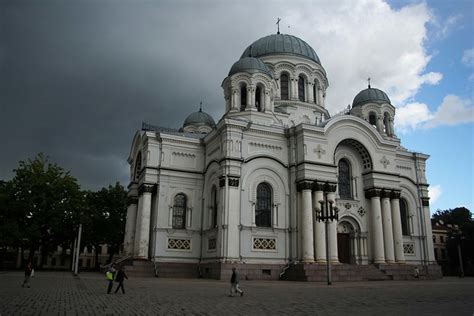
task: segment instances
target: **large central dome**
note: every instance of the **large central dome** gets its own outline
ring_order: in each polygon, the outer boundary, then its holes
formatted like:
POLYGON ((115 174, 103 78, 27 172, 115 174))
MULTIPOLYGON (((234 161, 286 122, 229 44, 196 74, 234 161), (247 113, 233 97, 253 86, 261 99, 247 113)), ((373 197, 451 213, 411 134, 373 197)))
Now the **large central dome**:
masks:
POLYGON ((273 54, 292 54, 309 59, 319 64, 321 64, 317 55, 313 48, 304 41, 297 37, 285 34, 274 34, 260 38, 257 40, 248 47, 246 48, 241 57, 258 57, 273 54))

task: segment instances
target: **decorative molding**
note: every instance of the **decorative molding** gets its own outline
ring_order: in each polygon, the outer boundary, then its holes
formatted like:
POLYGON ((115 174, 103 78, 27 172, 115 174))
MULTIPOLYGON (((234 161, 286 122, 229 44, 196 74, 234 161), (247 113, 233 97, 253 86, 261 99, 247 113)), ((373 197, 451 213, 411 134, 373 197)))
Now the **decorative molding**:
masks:
POLYGON ((220 187, 224 187, 225 185, 225 176, 221 176, 219 179, 219 185, 220 187))
POLYGON ((383 198, 390 198, 391 196, 391 191, 383 189, 382 188, 380 197, 383 198))
POLYGON ((255 250, 269 250, 276 251, 276 238, 267 238, 257 237, 253 237, 252 244, 252 249, 255 250))
POLYGON ((208 239, 208 250, 216 250, 217 240, 216 238, 212 238, 208 239))
POLYGON ((366 210, 361 206, 360 208, 359 206, 358 213, 362 218, 366 213, 366 210))
POLYGON ((267 144, 263 143, 252 142, 248 143, 252 146, 261 148, 273 150, 280 151, 282 150, 282 147, 280 146, 267 144))
POLYGON ((193 158, 193 159, 197 156, 193 153, 185 152, 179 152, 175 151, 171 153, 173 154, 171 155, 178 156, 189 158, 193 158))
POLYGON ((233 187, 237 187, 239 186, 239 182, 240 178, 236 177, 228 177, 228 185, 233 187))
POLYGON ((370 189, 365 190, 365 197, 368 199, 370 199, 374 197, 380 197, 381 195, 381 189, 374 188, 370 188, 370 189))
POLYGON ((136 196, 129 196, 127 199, 127 207, 133 204, 138 204, 138 197, 136 196))
POLYGON ((146 184, 144 183, 140 185, 138 189, 138 194, 141 195, 144 193, 152 193, 152 194, 156 192, 156 184, 146 184))
POLYGON ((397 165, 396 164, 396 168, 404 170, 412 170, 412 168, 407 166, 397 165))
POLYGON ((381 160, 379 161, 383 164, 384 168, 385 170, 390 163, 390 161, 385 157, 387 156, 383 156, 381 160))
POLYGON ((403 243, 403 251, 405 255, 415 255, 415 248, 414 243, 403 243))
POLYGON ((297 183, 296 186, 298 192, 302 192, 304 190, 312 190, 313 186, 313 181, 307 180, 302 180, 297 183))
POLYGON ((393 199, 400 199, 401 191, 397 190, 392 190, 390 193, 390 198, 393 199))
POLYGON ((326 153, 326 152, 320 144, 318 144, 318 145, 313 151, 317 154, 319 159, 322 158, 320 157, 326 153))
POLYGON ((183 250, 190 251, 191 249, 191 240, 189 239, 179 239, 169 238, 168 240, 167 249, 176 250, 183 250))

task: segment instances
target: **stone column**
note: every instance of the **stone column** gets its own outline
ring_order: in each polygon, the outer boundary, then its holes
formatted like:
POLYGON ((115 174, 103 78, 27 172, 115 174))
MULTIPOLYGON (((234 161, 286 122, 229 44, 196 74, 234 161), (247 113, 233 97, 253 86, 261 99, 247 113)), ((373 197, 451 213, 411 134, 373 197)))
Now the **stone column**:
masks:
POLYGON ((383 240, 384 240, 382 224, 381 209, 380 198, 381 190, 373 188, 366 191, 366 198, 371 200, 371 205, 370 209, 371 217, 371 229, 370 234, 372 249, 373 263, 385 263, 384 249, 384 245, 383 240))
POLYGON ((314 83, 308 82, 306 86, 307 94, 307 102, 310 103, 314 103, 314 92, 313 87, 314 83))
POLYGON ((313 234, 313 222, 312 199, 312 181, 302 181, 297 184, 298 186, 298 191, 302 191, 302 205, 300 213, 301 217, 300 221, 301 225, 302 243, 302 259, 303 263, 310 263, 314 262, 313 234))
POLYGON ((138 210, 137 221, 136 225, 138 234, 135 235, 139 238, 135 241, 135 253, 137 258, 142 259, 147 259, 148 257, 149 244, 151 205, 151 201, 152 193, 155 189, 155 185, 146 184, 142 184, 139 188, 139 197, 138 210))
POLYGON ((238 111, 240 109, 240 105, 239 101, 240 101, 238 97, 239 95, 239 89, 232 89, 231 109, 232 110, 238 111))
POLYGON ((391 191, 391 201, 392 217, 392 221, 394 240, 394 247, 395 261, 398 263, 405 263, 405 260, 403 248, 403 240, 401 220, 400 211, 399 201, 400 195, 400 191, 391 191))
POLYGON ((324 99, 323 92, 322 88, 318 87, 317 89, 318 99, 318 103, 317 103, 318 105, 323 106, 324 104, 324 99))
POLYGON ((266 90, 265 93, 264 102, 264 106, 265 112, 270 112, 272 111, 271 106, 271 101, 270 92, 266 90))
POLYGON ((431 222, 430 218, 429 201, 429 197, 422 197, 422 204, 423 214, 424 218, 420 220, 424 220, 425 232, 426 235, 422 237, 424 237, 426 241, 427 251, 427 259, 429 264, 435 264, 436 260, 434 254, 434 249, 432 235, 433 237, 431 222))
POLYGON ((127 212, 125 232, 124 243, 124 250, 127 255, 131 255, 133 254, 135 235, 135 231, 137 215, 137 210, 138 198, 135 196, 129 196, 127 202, 128 206, 127 207, 127 212))
MULTIPOLYGON (((314 246, 316 263, 326 263, 326 255, 325 232, 325 225, 323 221, 315 221, 314 226, 314 246)), ((321 209, 319 201, 323 201, 323 192, 321 187, 322 186, 318 185, 313 189, 317 190, 313 192, 313 206, 316 211, 321 211, 321 209)))
POLYGON ((291 81, 291 91, 290 89, 291 95, 290 100, 298 100, 298 82, 297 78, 291 78, 290 83, 291 81))
POLYGON ((383 128, 383 116, 379 115, 376 115, 376 126, 377 130, 381 133, 383 133, 384 129, 383 128))
POLYGON ((384 238, 385 258, 387 263, 395 263, 394 246, 394 242, 392 226, 392 218, 390 200, 390 192, 382 189, 381 195, 382 199, 381 200, 382 212, 383 234, 384 238))
MULTIPOLYGON (((338 256, 337 232, 337 226, 338 222, 335 220, 330 222, 328 226, 329 228, 328 237, 329 235, 329 259, 330 259, 332 263, 339 263, 338 256)), ((328 200, 333 202, 333 206, 335 207, 335 192, 329 192, 327 196, 328 200)), ((336 187, 337 186, 334 186, 334 191, 336 187)))
POLYGON ((246 110, 249 110, 253 108, 254 107, 253 104, 254 103, 253 100, 254 100, 252 96, 252 88, 253 87, 249 86, 247 88, 247 96, 246 94, 247 101, 246 106, 246 110))

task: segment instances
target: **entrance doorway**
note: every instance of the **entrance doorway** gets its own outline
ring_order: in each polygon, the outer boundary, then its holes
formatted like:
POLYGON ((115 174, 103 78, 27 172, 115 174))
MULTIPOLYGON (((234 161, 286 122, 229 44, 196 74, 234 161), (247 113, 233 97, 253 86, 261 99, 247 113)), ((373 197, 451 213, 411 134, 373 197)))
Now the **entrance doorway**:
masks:
POLYGON ((350 234, 346 233, 338 233, 337 237, 338 245, 338 254, 339 262, 342 263, 350 264, 351 263, 350 256, 351 256, 350 249, 350 234))

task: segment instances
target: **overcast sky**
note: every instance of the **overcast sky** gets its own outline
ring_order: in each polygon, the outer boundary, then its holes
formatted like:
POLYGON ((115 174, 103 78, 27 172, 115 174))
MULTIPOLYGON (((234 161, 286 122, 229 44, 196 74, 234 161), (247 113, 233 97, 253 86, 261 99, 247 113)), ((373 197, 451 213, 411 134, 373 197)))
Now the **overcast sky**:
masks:
MULTIPOLYGON (((355 95, 367 85, 366 77, 372 77, 372 86, 385 90, 398 110, 396 120, 397 132, 404 145, 414 150, 437 154, 437 148, 427 146, 435 135, 458 135, 460 127, 466 135, 457 141, 466 157, 454 171, 462 175, 468 170, 472 176, 460 183, 465 186, 464 197, 445 200, 439 207, 454 207, 461 203, 472 209, 473 110, 474 50, 471 36, 474 31, 471 1, 462 1, 419 1, 344 0, 338 1, 110 1, 4 1, 0 2, 0 179, 10 179, 19 160, 25 160, 43 152, 77 177, 84 188, 96 189, 118 181, 128 185, 128 165, 126 161, 133 136, 143 122, 162 126, 179 128, 188 114, 197 110, 202 100, 204 109, 218 121, 223 114, 224 102, 221 84, 233 63, 237 61, 246 47, 259 38, 276 32, 276 17, 282 18, 281 31, 300 37, 314 48, 327 72, 330 84, 327 95, 327 107, 334 114, 351 103, 355 95), (450 50, 451 41, 458 43, 456 50, 450 50)), ((454 177, 436 173, 443 160, 438 156, 430 162, 433 200, 438 200, 452 184, 445 179, 454 177)))

